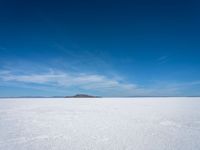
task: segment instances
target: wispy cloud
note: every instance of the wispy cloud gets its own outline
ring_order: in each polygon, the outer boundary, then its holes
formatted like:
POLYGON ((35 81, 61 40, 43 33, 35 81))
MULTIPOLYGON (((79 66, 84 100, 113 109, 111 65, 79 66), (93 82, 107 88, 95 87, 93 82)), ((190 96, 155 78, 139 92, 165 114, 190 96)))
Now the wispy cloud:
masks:
POLYGON ((110 77, 110 78, 104 75, 94 74, 90 74, 80 73, 78 74, 68 73, 60 71, 52 71, 41 74, 27 74, 21 75, 8 71, 1 71, 0 74, 0 79, 5 82, 14 82, 32 84, 45 85, 62 87, 66 88, 77 87, 80 89, 96 91, 117 91, 115 90, 122 91, 132 91, 138 88, 135 84, 130 84, 126 83, 123 81, 115 79, 110 77))
MULTIPOLYGON (((83 72, 87 72, 88 70, 94 72, 102 72, 104 71, 112 73, 116 71, 114 71, 114 66, 112 63, 111 58, 108 53, 104 52, 106 51, 93 50, 91 53, 91 51, 86 49, 83 51, 82 49, 76 48, 73 50, 69 48, 65 48, 67 47, 63 45, 58 43, 55 43, 54 48, 55 46, 56 50, 60 52, 64 57, 65 55, 64 60, 60 58, 57 60, 61 63, 58 65, 67 67, 68 71, 70 69, 73 71, 78 71, 78 73, 81 69, 83 72), (68 61, 66 65, 66 58, 71 61, 68 61)), ((57 61, 56 63, 58 63, 57 61)))
POLYGON ((52 87, 56 87, 56 90, 60 89, 62 92, 65 89, 72 90, 70 89, 75 89, 83 91, 90 91, 90 94, 94 92, 104 96, 132 96, 136 95, 149 96, 160 96, 164 95, 168 96, 179 95, 183 95, 183 91, 196 86, 200 86, 200 81, 184 82, 160 82, 162 81, 155 82, 150 85, 143 86, 125 81, 121 76, 121 78, 117 78, 99 74, 77 73, 68 72, 60 71, 56 71, 51 69, 47 72, 39 73, 17 73, 10 71, 6 70, 0 71, 0 82, 9 83, 15 83, 15 85, 21 85, 32 88, 38 88, 44 90, 48 90, 52 91, 52 87))
POLYGON ((168 56, 162 56, 158 58, 157 61, 161 64, 166 63, 168 60, 168 56))

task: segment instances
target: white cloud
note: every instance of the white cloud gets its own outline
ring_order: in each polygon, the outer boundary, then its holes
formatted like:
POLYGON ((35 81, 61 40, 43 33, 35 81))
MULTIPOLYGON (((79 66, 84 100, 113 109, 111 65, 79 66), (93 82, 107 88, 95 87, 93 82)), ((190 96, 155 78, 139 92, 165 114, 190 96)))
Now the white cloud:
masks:
POLYGON ((72 74, 64 72, 56 71, 58 72, 52 71, 41 74, 29 74, 21 75, 15 74, 9 71, 3 71, 1 72, 0 73, 0 79, 6 82, 17 82, 28 83, 41 84, 46 85, 63 87, 68 88, 73 87, 77 87, 81 89, 87 90, 98 91, 102 92, 105 91, 109 92, 114 91, 123 91, 121 92, 129 91, 133 91, 137 89, 137 86, 134 84, 129 84, 124 82, 120 80, 120 81, 116 79, 107 77, 107 76, 96 74, 81 74, 83 73, 77 74, 72 74))
POLYGON ((74 73, 69 73, 67 72, 50 70, 49 72, 38 74, 19 74, 4 70, 5 71, 0 71, 0 81, 8 83, 14 83, 19 85, 24 84, 28 85, 32 88, 32 84, 40 86, 57 87, 62 90, 66 89, 70 90, 70 88, 80 89, 84 91, 94 92, 100 95, 109 96, 132 96, 136 95, 149 96, 160 96, 164 95, 169 96, 178 95, 182 95, 184 90, 200 85, 200 81, 184 82, 177 82, 179 83, 171 82, 164 82, 160 81, 152 83, 151 85, 143 86, 143 87, 136 84, 126 82, 120 78, 109 77, 104 75, 96 74, 74 73))

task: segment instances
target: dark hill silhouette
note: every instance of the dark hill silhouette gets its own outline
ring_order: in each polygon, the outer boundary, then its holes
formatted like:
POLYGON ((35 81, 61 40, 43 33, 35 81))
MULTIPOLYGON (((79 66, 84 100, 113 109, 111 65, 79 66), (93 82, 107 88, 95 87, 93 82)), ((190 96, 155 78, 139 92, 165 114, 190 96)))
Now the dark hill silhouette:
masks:
POLYGON ((97 98, 99 96, 95 96, 84 94, 77 94, 73 96, 65 96, 65 98, 97 98))

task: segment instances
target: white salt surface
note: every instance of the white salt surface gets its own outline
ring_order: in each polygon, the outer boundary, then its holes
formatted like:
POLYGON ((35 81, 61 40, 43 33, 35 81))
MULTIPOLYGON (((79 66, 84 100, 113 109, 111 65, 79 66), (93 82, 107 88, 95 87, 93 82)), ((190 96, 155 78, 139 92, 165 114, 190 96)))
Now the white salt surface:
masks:
POLYGON ((114 98, 80 99, 64 99, 60 98, 44 99, 0 99, 0 150, 200 150, 200 98, 114 98))

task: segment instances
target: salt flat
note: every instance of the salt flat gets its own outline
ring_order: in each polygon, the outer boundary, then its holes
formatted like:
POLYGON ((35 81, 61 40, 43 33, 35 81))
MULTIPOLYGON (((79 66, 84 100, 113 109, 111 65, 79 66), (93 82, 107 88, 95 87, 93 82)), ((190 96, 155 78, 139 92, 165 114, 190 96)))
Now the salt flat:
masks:
POLYGON ((0 149, 3 150, 127 150, 200 150, 200 98, 106 98, 84 99, 71 99, 53 98, 44 99, 36 98, 34 99, 0 99, 0 149))

